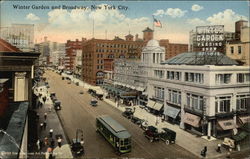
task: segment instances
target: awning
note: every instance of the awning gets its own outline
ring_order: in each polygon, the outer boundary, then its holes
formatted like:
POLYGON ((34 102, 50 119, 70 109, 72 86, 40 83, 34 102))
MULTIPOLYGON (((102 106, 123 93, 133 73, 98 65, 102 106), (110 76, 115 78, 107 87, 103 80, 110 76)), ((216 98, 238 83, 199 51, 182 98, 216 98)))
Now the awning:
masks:
POLYGON ((122 96, 121 94, 120 98, 126 99, 124 98, 136 98, 136 96, 122 96))
POLYGON ((136 90, 140 91, 144 91, 146 89, 141 87, 136 87, 136 90))
POLYGON ((166 115, 175 119, 176 118, 180 111, 181 110, 170 106, 166 106, 165 113, 166 115))
POLYGON ((239 118, 242 123, 242 124, 249 123, 250 123, 250 116, 242 116, 244 117, 239 117, 239 118))
POLYGON ((147 104, 147 107, 154 108, 155 102, 156 101, 149 100, 147 104))
POLYGON ((240 133, 239 133, 236 135, 232 136, 233 139, 237 142, 238 142, 244 139, 248 136, 248 133, 244 131, 240 133))
POLYGON ((220 127, 224 130, 228 130, 233 129, 236 127, 234 123, 233 119, 228 119, 230 120, 218 120, 218 123, 220 127))
POLYGON ((158 111, 163 107, 163 104, 161 103, 156 102, 153 108, 154 109, 158 111))
POLYGON ((200 117, 189 113, 185 113, 184 118, 184 122, 195 127, 199 127, 201 125, 199 123, 201 119, 200 117))

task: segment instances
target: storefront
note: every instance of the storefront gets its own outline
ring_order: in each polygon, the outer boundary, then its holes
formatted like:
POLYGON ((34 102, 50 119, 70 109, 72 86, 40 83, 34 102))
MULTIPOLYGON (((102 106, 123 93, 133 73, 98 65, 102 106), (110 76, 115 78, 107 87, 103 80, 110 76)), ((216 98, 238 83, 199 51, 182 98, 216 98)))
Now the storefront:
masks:
POLYGON ((180 115, 180 108, 176 108, 168 105, 166 104, 164 112, 165 118, 165 120, 171 123, 180 124, 180 118, 181 120, 180 115))
POLYGON ((184 118, 183 121, 185 124, 185 128, 186 130, 196 134, 198 135, 202 135, 201 117, 198 116, 190 113, 185 112, 187 113, 184 114, 184 118))
POLYGON ((152 113, 156 115, 162 115, 163 113, 163 103, 162 103, 158 101, 156 101, 149 99, 148 103, 147 104, 147 108, 149 109, 150 113, 152 113))
POLYGON ((233 118, 229 118, 227 119, 220 119, 218 120, 217 118, 217 129, 216 136, 219 138, 227 137, 228 136, 232 136, 233 134, 233 129, 236 129, 237 126, 236 125, 234 122, 233 118))

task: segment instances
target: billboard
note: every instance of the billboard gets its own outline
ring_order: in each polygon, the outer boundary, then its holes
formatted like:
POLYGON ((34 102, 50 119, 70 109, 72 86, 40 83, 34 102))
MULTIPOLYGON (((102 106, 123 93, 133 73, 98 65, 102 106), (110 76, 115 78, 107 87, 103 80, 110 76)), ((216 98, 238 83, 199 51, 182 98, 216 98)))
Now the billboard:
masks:
POLYGON ((225 37, 224 36, 224 25, 213 25, 211 26, 197 26, 196 29, 196 47, 201 49, 204 52, 221 52, 224 46, 225 37))

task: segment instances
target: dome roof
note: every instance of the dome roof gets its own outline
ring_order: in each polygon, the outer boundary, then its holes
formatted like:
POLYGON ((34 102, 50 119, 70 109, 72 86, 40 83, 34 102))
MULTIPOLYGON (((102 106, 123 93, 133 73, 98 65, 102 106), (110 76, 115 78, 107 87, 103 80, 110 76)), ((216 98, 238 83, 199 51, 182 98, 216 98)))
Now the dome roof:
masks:
POLYGON ((152 47, 159 47, 159 42, 157 40, 151 39, 153 40, 148 41, 147 46, 152 47))

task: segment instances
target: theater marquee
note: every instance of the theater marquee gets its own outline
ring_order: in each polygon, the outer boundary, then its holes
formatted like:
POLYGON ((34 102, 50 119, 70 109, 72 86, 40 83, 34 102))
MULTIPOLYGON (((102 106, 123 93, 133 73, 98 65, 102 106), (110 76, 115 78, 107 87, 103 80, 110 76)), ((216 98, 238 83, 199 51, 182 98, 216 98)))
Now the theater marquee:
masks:
POLYGON ((200 26, 196 27, 196 38, 197 46, 199 49, 200 47, 202 51, 207 52, 218 52, 216 51, 220 52, 224 45, 224 39, 225 41, 224 32, 224 25, 214 25, 212 26, 200 26))

